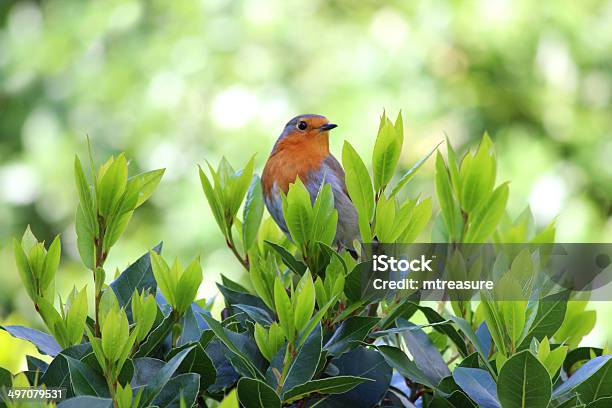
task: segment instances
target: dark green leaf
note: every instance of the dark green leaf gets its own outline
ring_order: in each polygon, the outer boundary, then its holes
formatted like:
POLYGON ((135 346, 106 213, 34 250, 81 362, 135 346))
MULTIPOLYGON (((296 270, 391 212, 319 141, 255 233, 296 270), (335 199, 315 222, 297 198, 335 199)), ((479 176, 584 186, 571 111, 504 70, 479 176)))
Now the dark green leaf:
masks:
POLYGON ((90 396, 79 396, 72 398, 68 399, 62 402, 58 406, 58 408, 81 408, 85 407, 90 408, 113 408, 113 403, 112 399, 108 398, 102 398, 90 396))
POLYGON ((317 380, 313 380, 301 385, 299 385, 286 392, 284 396, 284 402, 289 403, 293 402, 315 393, 324 395, 331 394, 341 394, 349 391, 362 383, 369 381, 374 381, 371 379, 352 376, 336 376, 317 380))
POLYGON ((532 319, 527 332, 519 346, 519 351, 528 347, 533 337, 539 341, 545 337, 551 337, 559 328, 563 322, 567 308, 568 292, 564 291, 547 296, 539 300, 535 317, 532 319))
POLYGON ((324 348, 330 356, 338 356, 348 351, 357 344, 365 339, 373 327, 377 324, 379 320, 377 317, 359 316, 350 316, 347 320, 343 321, 339 327, 335 330, 333 335, 325 345, 324 348))
POLYGON ((281 390, 281 395, 296 386, 311 380, 315 373, 322 350, 322 329, 320 325, 317 325, 300 348, 298 349, 296 354, 288 368, 286 374, 281 390))
MULTIPOLYGON (((216 370, 212 361, 198 342, 188 354, 180 365, 177 371, 179 373, 199 373, 200 389, 205 390, 216 381, 216 370)), ((189 344, 171 351, 166 358, 168 359, 174 356, 181 350, 192 346, 189 344)))
POLYGON ((168 382, 192 348, 191 346, 182 350, 161 367, 156 374, 147 384, 144 389, 140 402, 140 406, 148 406, 154 399, 168 382))
POLYGON ((283 261, 287 267, 296 273, 301 276, 305 272, 307 268, 305 264, 299 261, 287 250, 283 247, 279 245, 269 241, 265 241, 266 244, 280 255, 283 261))
POLYGON ((497 388, 498 397, 503 407, 538 408, 547 408, 551 397, 551 382, 550 377, 545 367, 527 349, 510 358, 503 366, 499 373, 497 388))
POLYGON ((22 326, 10 325, 0 326, 0 328, 6 331, 14 337, 28 341, 35 345, 41 353, 54 357, 60 353, 61 348, 55 339, 50 335, 35 329, 22 326))
POLYGON ((401 375, 417 383, 425 385, 434 389, 437 384, 433 384, 429 379, 412 360, 410 360, 406 354, 400 349, 396 347, 384 345, 376 347, 380 352, 389 366, 396 369, 401 375))
MULTIPOLYGON (((115 294, 120 306, 126 308, 126 313, 131 322, 131 298, 135 291, 139 293, 146 289, 150 294, 155 294, 157 286, 153 274, 151 266, 150 256, 149 251, 136 261, 126 268, 110 285, 115 294)), ((161 253, 163 243, 160 243, 152 249, 157 253, 161 253)))
POLYGON ((453 377, 456 382, 465 392, 468 396, 482 408, 501 408, 497 395, 496 383, 488 372, 482 369, 459 367, 453 371, 453 377))
POLYGON ((402 333, 409 351, 413 357, 416 364, 427 378, 430 380, 432 384, 437 385, 441 379, 451 374, 445 362, 437 349, 431 342, 429 338, 422 329, 412 323, 402 319, 398 319, 397 324, 399 328, 410 328, 402 333))
POLYGON ((184 402, 186 407, 192 407, 195 403, 198 395, 200 382, 200 375, 193 373, 184 373, 171 378, 155 398, 152 404, 154 406, 169 408, 181 408, 181 398, 184 402))
POLYGON ((602 369, 609 366, 609 365, 612 360, 612 355, 603 356, 595 357, 581 366, 569 379, 554 390, 553 394, 553 398, 558 398, 570 392, 583 383, 589 380, 602 369))
POLYGON ((242 378, 238 383, 237 391, 240 403, 246 408, 281 408, 281 403, 280 398, 270 386, 260 380, 249 378, 242 378))
POLYGON ((330 361, 338 370, 338 376, 350 376, 370 379, 371 381, 367 381, 342 394, 331 395, 318 406, 318 408, 344 407, 359 408, 370 408, 378 404, 388 390, 392 375, 392 370, 378 351, 362 347, 358 347, 330 361))
POLYGON ((66 357, 68 365, 72 385, 75 395, 87 395, 101 397, 110 397, 110 393, 104 377, 97 371, 93 369, 88 365, 72 357, 66 357))

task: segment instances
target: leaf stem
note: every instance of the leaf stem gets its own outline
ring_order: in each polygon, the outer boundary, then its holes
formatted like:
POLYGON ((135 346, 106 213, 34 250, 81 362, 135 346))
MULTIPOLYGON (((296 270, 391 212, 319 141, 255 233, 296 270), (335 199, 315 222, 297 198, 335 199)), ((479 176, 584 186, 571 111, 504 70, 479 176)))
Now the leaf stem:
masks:
POLYGON ((231 228, 231 223, 228 228, 228 234, 226 238, 226 243, 229 248, 244 268, 248 271, 250 270, 250 266, 249 261, 248 254, 243 257, 238 251, 235 244, 231 228))

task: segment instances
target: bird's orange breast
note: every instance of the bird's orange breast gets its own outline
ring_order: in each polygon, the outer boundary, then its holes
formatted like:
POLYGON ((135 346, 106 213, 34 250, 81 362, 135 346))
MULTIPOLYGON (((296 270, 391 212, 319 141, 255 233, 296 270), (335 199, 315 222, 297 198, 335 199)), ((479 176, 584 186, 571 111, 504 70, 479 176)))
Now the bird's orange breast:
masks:
POLYGON ((270 194, 275 183, 286 194, 290 183, 294 182, 298 176, 305 184, 307 181, 307 176, 311 171, 319 169, 323 161, 329 153, 327 135, 321 134, 316 136, 300 135, 290 136, 280 141, 267 162, 262 175, 263 187, 266 195, 270 194))

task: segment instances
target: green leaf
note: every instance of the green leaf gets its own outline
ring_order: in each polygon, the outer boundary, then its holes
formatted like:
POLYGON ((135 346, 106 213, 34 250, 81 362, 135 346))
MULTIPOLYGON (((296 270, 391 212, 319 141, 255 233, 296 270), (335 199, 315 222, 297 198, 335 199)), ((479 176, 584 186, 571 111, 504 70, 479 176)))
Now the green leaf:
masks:
POLYGON ((324 348, 330 356, 338 356, 348 351, 367 337, 373 327, 379 322, 379 318, 375 317, 361 316, 352 316, 342 322, 338 328, 334 331, 332 336, 325 345, 324 348))
POLYGON ((321 187, 317 194, 312 210, 312 229, 308 241, 312 243, 319 241, 327 245, 331 245, 335 236, 338 217, 337 211, 334 207, 334 197, 331 188, 331 184, 325 182, 321 187))
POLYGON ((56 236, 51 244, 48 249, 45 257, 43 270, 40 279, 39 283, 41 292, 45 293, 53 281, 54 279, 60 263, 61 247, 59 236, 56 236))
POLYGON ((221 402, 218 408, 239 408, 239 405, 237 395, 237 390, 235 389, 225 396, 225 397, 221 402))
POLYGON ((58 408, 80 408, 84 407, 91 408, 113 408, 113 400, 109 398, 102 398, 85 395, 79 396, 62 401, 58 406, 58 408))
POLYGON ((184 359, 191 351, 194 346, 192 346, 184 349, 170 359, 167 363, 163 365, 152 379, 147 384, 144 389, 139 406, 144 407, 148 406, 160 392, 177 370, 184 359))
POLYGON ((435 185, 436 193, 448 234, 453 243, 460 240, 460 227, 462 223, 460 210, 455 200, 449 176, 449 172, 439 151, 438 150, 436 157, 435 185))
POLYGON ((452 377, 455 381, 468 396, 482 408, 501 408, 497 395, 496 384, 490 374, 485 370, 475 368, 463 367, 457 367, 454 371, 452 377))
POLYGON ((243 212, 243 220, 242 231, 243 245, 245 252, 249 250, 256 241, 257 235, 262 218, 264 209, 264 205, 261 181, 258 175, 254 175, 247 194, 243 212))
POLYGON ((70 306, 66 314, 65 325, 66 323, 66 330, 70 345, 80 344, 83 336, 88 310, 88 305, 86 288, 85 287, 80 291, 71 299, 70 306))
POLYGON ((431 156, 438 148, 442 142, 440 142, 435 146, 434 146, 428 154, 423 157, 418 161, 402 176, 393 189, 391 193, 391 197, 395 196, 414 176, 417 172, 422 166, 431 156))
POLYGON ((98 189, 98 208, 100 215, 106 217, 112 214, 113 209, 115 208, 126 189, 128 174, 127 163, 124 155, 120 154, 116 159, 111 158, 107 163, 107 167, 102 166, 102 174, 99 180, 98 189))
POLYGON ((150 254, 152 269, 158 287, 170 305, 176 305, 176 297, 175 293, 176 285, 176 279, 173 272, 163 258, 155 252, 151 250, 150 254))
POLYGON ((585 408, 609 408, 612 404, 612 397, 604 397, 606 398, 601 398, 594 401, 588 404, 585 408))
POLYGON ((261 265, 257 262, 252 261, 250 267, 249 273, 251 282, 256 293, 270 310, 275 310, 274 303, 274 295, 273 291, 275 274, 270 273, 265 264, 261 265))
POLYGON ((489 362, 488 355, 482 347, 475 333, 469 323, 463 319, 455 316, 451 316, 450 318, 459 328, 470 341, 478 353, 481 359, 487 367, 490 373, 493 373, 494 371, 489 362))
POLYGON ((284 331, 285 335, 289 342, 293 342, 295 334, 294 314, 291 302, 287 293, 280 279, 281 278, 276 278, 274 286, 274 301, 280 324, 284 331))
POLYGON ((497 387, 497 391, 502 407, 541 408, 546 408, 550 401, 552 387, 550 377, 545 367, 527 349, 510 358, 503 366, 499 373, 497 387))
POLYGON ((303 275, 307 268, 305 264, 299 261, 288 251, 283 247, 275 243, 269 241, 265 241, 266 245, 267 245, 280 255, 282 259, 286 266, 299 275, 303 275))
POLYGON ((444 378, 451 374, 446 364, 437 348, 432 344, 428 336, 421 328, 410 322, 403 319, 397 319, 397 324, 398 328, 409 328, 403 334, 404 341, 417 366, 432 383, 436 385, 444 378))
POLYGON ((546 296, 538 301, 536 314, 530 321, 529 328, 524 336, 522 341, 519 346, 519 349, 523 349, 528 348, 532 338, 540 340, 546 337, 552 337, 559 328, 563 322, 567 306, 568 292, 566 291, 546 296))
POLYGON ((593 384, 595 384, 595 389, 599 385, 599 381, 596 379, 604 379, 609 376, 610 366, 612 363, 612 355, 606 355, 593 358, 582 365, 570 378, 555 389, 553 394, 553 398, 559 398, 567 395, 586 382, 591 383, 583 389, 588 392, 589 389, 593 389, 593 384), (600 371, 606 369, 606 375, 598 375, 600 371))
MULTIPOLYGON (((225 236, 227 234, 227 228, 225 222, 224 213, 222 203, 218 195, 200 166, 198 166, 199 170, 199 175, 202 187, 214 217, 219 227, 225 236)), ((216 175, 210 166, 209 167, 211 170, 212 175, 214 180, 216 175)))
POLYGON ((309 192, 299 178, 296 178, 295 182, 290 185, 286 198, 283 203, 283 214, 289 231, 293 240, 297 245, 302 246, 308 241, 311 236, 313 221, 312 206, 309 192))
POLYGON ((165 169, 157 169, 155 170, 149 171, 132 177, 128 182, 128 186, 132 180, 139 180, 139 184, 140 188, 138 192, 138 197, 134 208, 131 209, 137 208, 147 201, 153 193, 157 188, 164 174, 165 169))
POLYGON ((357 210, 359 217, 364 219, 365 222, 369 222, 372 218, 374 210, 374 192, 371 179, 368 171, 365 165, 359 155, 349 142, 345 141, 343 146, 342 155, 342 163, 346 174, 345 181, 348 192, 357 210))
POLYGON ((465 238, 465 242, 474 243, 486 242, 487 238, 491 235, 496 228, 504 213, 509 193, 508 185, 505 183, 495 189, 491 195, 486 199, 481 200, 479 205, 475 209, 469 216, 469 226, 465 238))
POLYGON ((267 384, 260 380, 249 378, 241 378, 238 383, 237 388, 238 398, 241 404, 246 408, 268 408, 281 407, 281 402, 279 397, 274 390, 267 384))
POLYGON ((51 336, 38 330, 22 326, 12 325, 2 325, 0 328, 8 332, 12 336, 16 338, 26 340, 34 344, 41 353, 54 357, 61 352, 60 346, 55 339, 51 336))
POLYGON ((322 330, 319 324, 308 337, 304 343, 298 350, 287 370, 281 390, 281 395, 298 385, 303 384, 312 379, 316 371, 317 365, 322 352, 322 330))
POLYGON ((127 318, 123 310, 112 309, 108 312, 101 331, 102 335, 102 348, 107 359, 111 361, 115 361, 119 360, 123 346, 128 338, 129 334, 129 328, 127 318))
POLYGON ((580 400, 584 403, 591 403, 602 398, 612 397, 612 360, 607 360, 609 361, 587 380, 583 382, 576 387, 576 391, 580 397, 580 400))
POLYGON ((475 154, 467 154, 464 158, 460 167, 461 187, 460 199, 462 207, 465 211, 471 214, 474 209, 489 196, 495 182, 496 170, 496 162, 493 144, 487 133, 485 133, 475 154))
MULTIPOLYGON (((250 358, 240 347, 245 345, 240 343, 244 340, 237 337, 239 334, 231 331, 225 328, 218 322, 210 316, 205 314, 201 314, 202 317, 206 322, 217 337, 240 361, 243 366, 249 371, 251 376, 264 378, 263 376, 250 360, 250 358)), ((252 338, 250 340, 252 343, 252 338)))
POLYGON ((68 356, 64 356, 67 360, 71 379, 72 386, 76 395, 88 395, 100 397, 110 397, 110 393, 104 378, 101 374, 91 368, 86 364, 74 358, 68 356))
POLYGON ((395 171, 396 166, 398 162, 401 151, 401 143, 397 136, 396 130, 384 113, 381 119, 381 123, 373 151, 372 161, 374 180, 374 187, 377 192, 381 192, 391 179, 395 171))
POLYGON ((28 258, 22 247, 21 243, 17 240, 13 238, 13 244, 14 254, 17 266, 18 271, 22 282, 29 296, 33 300, 37 300, 37 293, 36 282, 33 274, 29 264, 28 258))
POLYGON ((305 328, 313 314, 315 303, 315 291, 310 272, 306 272, 302 277, 299 282, 294 295, 294 299, 297 299, 293 308, 294 312, 294 325, 297 332, 301 332, 305 328))
POLYGON ((342 394, 349 391, 362 383, 369 381, 374 381, 372 379, 353 376, 336 376, 334 377, 324 378, 310 381, 304 384, 299 385, 287 391, 284 395, 284 404, 295 402, 312 394, 328 395, 331 394, 342 394))
POLYGON ((389 366, 397 370, 399 374, 413 381, 427 386, 434 389, 437 384, 433 384, 429 379, 407 355, 400 349, 396 347, 385 345, 376 347, 380 352, 389 366))
POLYGON ((200 285, 203 279, 202 271, 199 258, 197 258, 192 261, 182 273, 178 281, 175 292, 176 296, 176 309, 179 314, 182 315, 195 299, 200 285))
POLYGON ((139 295, 137 291, 134 291, 132 298, 131 307, 133 320, 135 323, 134 329, 137 333, 136 341, 139 343, 143 341, 149 333, 155 322, 158 310, 157 304, 153 295, 145 294, 144 289, 139 295))
MULTIPOLYGON (((147 252, 134 262, 127 267, 110 285, 117 298, 120 307, 128 307, 132 296, 136 292, 147 291, 152 294, 155 294, 157 287, 151 264, 150 254, 147 252)), ((159 254, 162 248, 162 243, 160 243, 151 250, 159 254)))
MULTIPOLYGON (((215 383, 217 376, 217 372, 213 362, 200 343, 196 343, 195 345, 182 362, 177 370, 178 373, 195 373, 199 374, 200 390, 206 390, 211 385, 215 383)), ((172 349, 165 358, 169 359, 184 349, 192 347, 194 343, 189 343, 179 348, 172 349)))
POLYGON ((75 225, 77 236, 77 245, 80 257, 86 267, 92 270, 95 268, 95 249, 93 228, 90 224, 90 222, 87 217, 81 203, 77 208, 75 225))

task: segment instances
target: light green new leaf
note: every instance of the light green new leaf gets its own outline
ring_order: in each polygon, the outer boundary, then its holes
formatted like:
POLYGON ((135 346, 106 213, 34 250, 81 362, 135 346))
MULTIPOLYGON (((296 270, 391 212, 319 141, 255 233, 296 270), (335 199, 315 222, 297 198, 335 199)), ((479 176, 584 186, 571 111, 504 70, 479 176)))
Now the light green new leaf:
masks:
POLYGON ((496 162, 493 144, 487 133, 485 133, 475 154, 467 154, 463 160, 460 167, 461 189, 460 199, 462 207, 466 212, 470 213, 483 201, 489 196, 494 186, 496 174, 496 162))
POLYGON ((176 298, 175 293, 176 283, 173 277, 173 273, 164 259, 154 251, 151 251, 150 254, 153 273, 158 286, 163 295, 171 305, 176 305, 176 298))
POLYGON ((417 172, 422 166, 431 156, 435 152, 442 142, 439 142, 432 150, 419 160, 402 176, 393 189, 391 193, 391 197, 395 196, 411 179, 415 176, 417 172))
POLYGON ((487 238, 492 234, 504 214, 505 209, 508 198, 509 190, 506 182, 496 188, 490 196, 479 204, 477 208, 469 215, 469 226, 465 237, 464 242, 469 243, 475 243, 486 242, 487 238))
POLYGON ((374 209, 374 192, 371 179, 368 171, 365 165, 359 155, 349 142, 345 141, 343 146, 342 155, 342 163, 346 174, 345 181, 348 192, 357 210, 359 217, 363 218, 369 223, 373 215, 374 209))
POLYGON ((456 242, 460 239, 460 231, 462 223, 460 210, 455 200, 449 176, 449 173, 441 154, 437 151, 436 161, 435 184, 436 193, 444 221, 451 241, 456 242))
POLYGON ((392 123, 384 115, 381 119, 381 125, 377 137, 373 151, 372 162, 374 178, 374 186, 375 190, 380 192, 388 183, 391 179, 393 175, 401 153, 401 145, 396 133, 396 131, 392 123))
POLYGON ((280 324, 289 342, 293 341, 295 334, 295 329, 293 311, 292 305, 288 295, 280 279, 276 278, 274 285, 274 301, 277 314, 279 318, 280 324))
POLYGON ((190 306, 195 299, 200 285, 203 279, 202 268, 201 269, 199 258, 197 258, 192 261, 182 273, 177 283, 175 292, 176 296, 176 308, 178 313, 182 315, 190 306))
POLYGON ((256 241, 257 235, 262 218, 264 209, 264 203, 260 176, 254 175, 248 191, 244 207, 243 216, 242 236, 243 240, 243 246, 246 252, 251 248, 256 241))
POLYGON ((283 211, 286 223, 290 233, 295 243, 301 246, 307 242, 311 235, 313 220, 311 199, 308 191, 303 184, 301 180, 297 178, 294 184, 290 184, 286 199, 283 202, 283 211))
POLYGON ((315 291, 313 282, 309 270, 302 277, 299 282, 293 297, 295 304, 293 308, 294 310, 294 325, 297 332, 301 332, 307 325, 313 313, 315 304, 315 291))
POLYGON ((412 210, 410 217, 410 221, 399 237, 399 242, 404 243, 409 243, 414 242, 419 235, 424 229, 431 218, 432 214, 432 202, 430 197, 419 202, 412 210))
POLYGON ((101 215, 105 217, 111 215, 113 210, 117 205, 126 188, 128 176, 128 172, 127 163, 124 155, 120 154, 116 159, 111 158, 106 164, 101 167, 101 175, 99 179, 98 190, 98 210, 101 215))
POLYGON ((61 247, 59 236, 56 236, 51 244, 48 249, 45 257, 43 271, 42 269, 42 274, 39 279, 40 290, 44 293, 54 279, 60 263, 61 247))
POLYGON ((22 282, 30 298, 34 301, 37 297, 37 291, 35 279, 31 270, 27 256, 23 249, 21 243, 17 239, 13 239, 13 243, 14 255, 16 262, 18 271, 22 282))
MULTIPOLYGON (((203 171, 201 167, 197 167, 199 168, 199 175, 202 187, 203 190, 215 219, 222 232, 226 235, 227 234, 227 230, 224 219, 223 210, 222 204, 219 198, 205 173, 203 171)), ((214 173, 213 178, 214 180, 214 173)))
POLYGON ((138 198, 136 204, 134 208, 137 208, 147 201, 156 189, 160 182, 166 170, 162 168, 146 172, 135 176, 130 179, 140 179, 140 188, 138 194, 138 198))
POLYGON ((123 350, 123 346, 126 340, 129 336, 129 326, 127 318, 124 311, 122 309, 118 310, 113 309, 107 314, 104 325, 102 329, 102 349, 106 358, 111 361, 116 362, 121 356, 123 350))
POLYGON ((71 345, 80 344, 83 337, 84 329, 86 322, 88 307, 86 287, 85 287, 78 292, 74 289, 69 300, 69 306, 66 312, 66 317, 65 321, 66 331, 68 337, 71 345))

